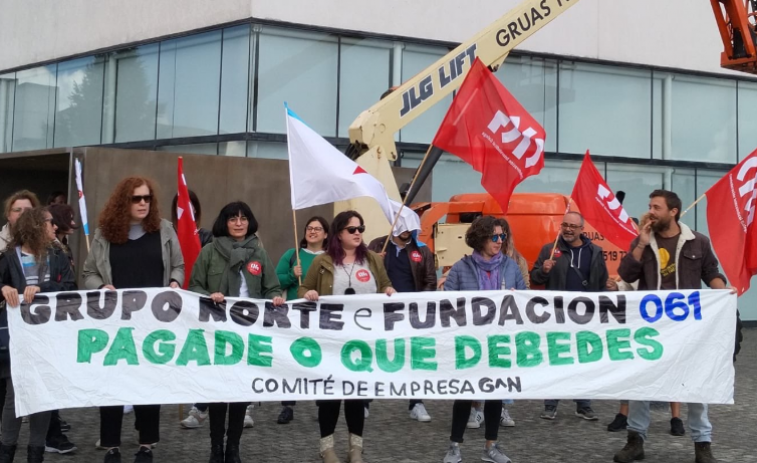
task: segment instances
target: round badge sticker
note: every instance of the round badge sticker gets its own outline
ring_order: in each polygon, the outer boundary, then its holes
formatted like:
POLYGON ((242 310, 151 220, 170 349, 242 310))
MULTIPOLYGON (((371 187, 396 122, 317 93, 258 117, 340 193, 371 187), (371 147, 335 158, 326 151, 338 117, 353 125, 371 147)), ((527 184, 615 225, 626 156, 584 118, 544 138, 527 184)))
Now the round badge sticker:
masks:
POLYGON ((254 262, 250 262, 247 266, 247 269, 249 273, 255 276, 259 276, 262 272, 262 265, 257 261, 252 261, 254 262))
POLYGON ((360 269, 356 274, 356 276, 357 280, 364 283, 369 281, 370 279, 370 274, 367 270, 363 269, 360 269))
POLYGON ((417 263, 421 262, 422 258, 422 257, 419 251, 413 251, 411 254, 411 260, 417 263))
POLYGON ((554 257, 558 258, 559 257, 562 255, 562 251, 560 249, 556 249, 554 253, 554 257))

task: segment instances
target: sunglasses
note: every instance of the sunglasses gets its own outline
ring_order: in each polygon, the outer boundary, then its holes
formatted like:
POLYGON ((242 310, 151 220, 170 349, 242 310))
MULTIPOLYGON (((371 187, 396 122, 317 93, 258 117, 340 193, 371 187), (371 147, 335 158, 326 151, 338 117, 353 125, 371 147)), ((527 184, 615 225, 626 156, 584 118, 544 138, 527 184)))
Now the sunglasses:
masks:
POLYGON ((131 202, 134 204, 138 204, 142 202, 143 200, 146 204, 150 204, 153 197, 152 195, 133 195, 131 198, 131 202))
POLYGON ((574 230, 581 228, 581 225, 573 224, 571 224, 563 222, 562 224, 561 222, 561 227, 564 228, 574 230))
POLYGON ((509 236, 505 233, 501 233, 503 234, 496 234, 491 237, 492 241, 495 243, 500 242, 500 241, 504 243, 507 239, 507 236, 509 236))
POLYGON ((361 226, 354 227, 356 226, 344 227, 346 228, 342 229, 348 231, 349 234, 354 234, 358 232, 362 234, 365 230, 365 226, 361 224, 361 226))

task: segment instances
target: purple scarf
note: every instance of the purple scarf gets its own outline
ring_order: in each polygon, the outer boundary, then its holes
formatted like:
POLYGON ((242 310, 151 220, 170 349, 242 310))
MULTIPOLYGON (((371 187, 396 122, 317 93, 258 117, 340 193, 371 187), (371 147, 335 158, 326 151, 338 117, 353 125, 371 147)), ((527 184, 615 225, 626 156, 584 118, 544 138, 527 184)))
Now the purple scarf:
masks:
POLYGON ((500 268, 504 257, 502 253, 499 253, 493 257, 488 261, 484 260, 484 258, 478 251, 474 251, 472 255, 474 263, 478 270, 477 274, 480 290, 497 290, 501 289, 501 284, 500 268))

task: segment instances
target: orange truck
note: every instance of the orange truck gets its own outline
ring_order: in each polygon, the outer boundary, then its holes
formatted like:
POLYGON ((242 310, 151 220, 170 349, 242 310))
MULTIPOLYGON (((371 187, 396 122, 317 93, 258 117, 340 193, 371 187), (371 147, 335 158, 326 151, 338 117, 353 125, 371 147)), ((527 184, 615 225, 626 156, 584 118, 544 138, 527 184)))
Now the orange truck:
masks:
MULTIPOLYGON (((471 251, 465 244, 464 235, 470 223, 477 215, 489 215, 506 218, 512 230, 515 246, 528 262, 531 269, 543 245, 554 242, 560 230, 560 225, 568 204, 568 198, 564 195, 544 193, 515 193, 511 199, 508 213, 505 217, 496 201, 487 193, 453 195, 449 202, 429 203, 416 203, 411 206, 420 216, 422 229, 419 237, 437 257, 437 267, 446 268, 471 251), (440 222, 446 216, 445 224, 440 222)), ((618 247, 607 240, 587 222, 583 233, 602 248, 610 276, 617 279, 617 271, 620 261, 627 251, 618 247)), ((571 210, 578 211, 576 205, 571 203, 571 210)))

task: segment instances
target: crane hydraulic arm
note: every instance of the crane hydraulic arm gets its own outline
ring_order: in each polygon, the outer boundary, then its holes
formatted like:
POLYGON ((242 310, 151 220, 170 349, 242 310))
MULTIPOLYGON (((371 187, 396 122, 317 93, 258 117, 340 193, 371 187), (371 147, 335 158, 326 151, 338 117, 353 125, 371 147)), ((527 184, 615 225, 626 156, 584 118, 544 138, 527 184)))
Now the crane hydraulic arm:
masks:
POLYGON ((757 22, 757 0, 710 0, 724 45, 724 51, 721 56, 721 67, 753 74, 757 73, 757 35, 754 30, 757 22))

